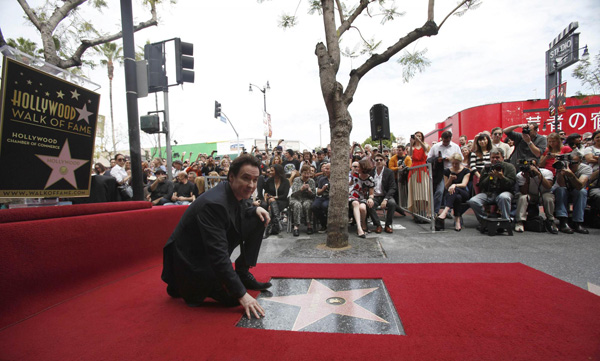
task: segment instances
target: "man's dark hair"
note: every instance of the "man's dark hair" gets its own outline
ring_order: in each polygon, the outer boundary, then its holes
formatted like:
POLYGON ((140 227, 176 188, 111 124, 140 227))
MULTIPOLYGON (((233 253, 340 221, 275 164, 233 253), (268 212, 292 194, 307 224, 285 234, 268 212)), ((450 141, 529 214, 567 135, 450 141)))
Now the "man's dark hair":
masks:
POLYGON ((403 151, 407 149, 406 148, 404 145, 398 145, 397 148, 403 150, 403 151))
POLYGON ((442 139, 447 138, 452 138, 452 132, 447 130, 448 131, 444 131, 441 135, 441 137, 442 139))
POLYGON ((260 163, 254 155, 246 154, 242 154, 235 159, 230 165, 227 179, 230 180, 230 176, 236 177, 243 165, 250 165, 256 167, 260 170, 260 163))

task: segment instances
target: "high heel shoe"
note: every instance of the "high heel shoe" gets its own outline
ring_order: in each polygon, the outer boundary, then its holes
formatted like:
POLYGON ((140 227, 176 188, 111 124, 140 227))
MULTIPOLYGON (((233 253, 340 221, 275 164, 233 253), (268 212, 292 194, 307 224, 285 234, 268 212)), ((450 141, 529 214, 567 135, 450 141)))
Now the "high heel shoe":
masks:
POLYGON ((358 231, 359 233, 359 229, 357 229, 357 234, 359 238, 364 238, 362 239, 366 238, 366 231, 365 233, 363 229, 363 234, 359 234, 358 231))
POLYGON ((462 230, 463 224, 463 219, 461 216, 460 221, 460 228, 457 228, 456 225, 456 221, 455 224, 455 231, 460 232, 462 230))

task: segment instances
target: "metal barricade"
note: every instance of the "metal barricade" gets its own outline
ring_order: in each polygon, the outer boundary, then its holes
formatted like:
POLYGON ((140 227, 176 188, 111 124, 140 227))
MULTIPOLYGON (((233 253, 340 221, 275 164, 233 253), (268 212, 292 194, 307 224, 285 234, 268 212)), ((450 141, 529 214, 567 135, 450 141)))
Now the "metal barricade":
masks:
POLYGON ((205 182, 205 188, 206 190, 210 189, 214 187, 221 181, 227 180, 227 177, 225 176, 204 176, 205 182))
MULTIPOLYGON (((415 219, 430 223, 431 231, 435 231, 435 217, 433 197, 434 193, 431 164, 426 164, 408 168, 408 176, 404 179, 397 179, 399 196, 399 207, 406 213, 410 213, 415 219)), ((398 170, 398 178, 401 178, 401 172, 398 170)))

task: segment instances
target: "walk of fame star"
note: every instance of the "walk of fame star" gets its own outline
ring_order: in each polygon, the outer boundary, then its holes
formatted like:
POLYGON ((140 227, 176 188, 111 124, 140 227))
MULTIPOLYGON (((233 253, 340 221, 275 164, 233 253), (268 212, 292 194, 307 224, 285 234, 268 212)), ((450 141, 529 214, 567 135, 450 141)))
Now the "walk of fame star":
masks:
POLYGON ((36 154, 36 156, 52 169, 52 173, 50 175, 44 188, 45 189, 64 178, 68 182, 76 189, 78 189, 74 171, 89 161, 90 160, 76 159, 71 158, 71 154, 68 139, 66 139, 59 155, 56 157, 45 155, 40 155, 36 154))
POLYGON ((300 311, 292 328, 292 331, 298 331, 315 322, 318 321, 331 314, 343 315, 385 323, 389 322, 354 302, 366 295, 378 289, 379 288, 354 289, 343 291, 334 291, 320 282, 313 279, 306 294, 301 294, 295 295, 264 298, 261 299, 266 301, 283 303, 300 307, 300 311))

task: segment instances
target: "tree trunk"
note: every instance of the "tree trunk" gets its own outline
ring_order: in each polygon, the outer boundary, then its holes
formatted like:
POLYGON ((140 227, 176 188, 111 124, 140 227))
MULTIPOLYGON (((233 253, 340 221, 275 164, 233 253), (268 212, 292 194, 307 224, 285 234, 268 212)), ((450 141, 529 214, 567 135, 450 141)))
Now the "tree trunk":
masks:
POLYGON ((331 183, 329 210, 328 208, 327 242, 327 246, 333 248, 340 248, 348 246, 348 183, 349 161, 348 156, 350 147, 349 138, 352 127, 352 120, 347 108, 343 102, 338 101, 331 104, 331 113, 335 114, 335 118, 330 118, 331 145, 332 151, 331 158, 331 168, 330 185, 331 183))

